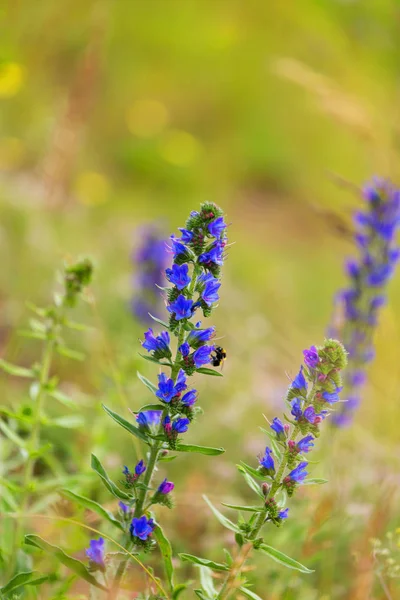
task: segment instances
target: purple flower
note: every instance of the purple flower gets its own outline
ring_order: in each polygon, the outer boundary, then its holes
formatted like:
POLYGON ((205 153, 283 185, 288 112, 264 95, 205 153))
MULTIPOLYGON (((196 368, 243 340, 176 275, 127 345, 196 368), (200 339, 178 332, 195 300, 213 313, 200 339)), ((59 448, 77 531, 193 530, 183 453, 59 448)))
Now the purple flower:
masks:
POLYGON ((335 403, 339 401, 339 395, 338 395, 342 389, 342 387, 336 387, 335 391, 334 392, 330 392, 324 391, 322 394, 323 399, 327 402, 331 404, 335 403))
POLYGON ((208 224, 208 230, 210 235, 219 239, 221 235, 226 227, 223 217, 218 217, 218 218, 208 224))
POLYGON ((224 244, 219 242, 215 242, 208 252, 203 253, 199 257, 199 262, 209 266, 214 263, 219 266, 223 266, 223 260, 224 244))
POLYGON ((124 515, 128 514, 131 510, 130 507, 121 501, 118 504, 121 510, 124 515))
POLYGON ((278 517, 283 520, 284 519, 288 518, 288 516, 289 508, 285 508, 287 509, 282 510, 278 513, 278 517))
POLYGON ((393 272, 393 267, 389 264, 382 264, 376 266, 369 274, 367 277, 367 283, 372 286, 380 286, 384 284, 391 276, 393 272))
POLYGON ((303 371, 303 367, 300 367, 300 371, 292 382, 291 387, 293 389, 299 390, 302 394, 304 396, 307 390, 307 382, 304 376, 303 371))
POLYGON ((299 452, 301 452, 305 453, 309 452, 312 447, 314 447, 314 438, 310 435, 308 435, 300 440, 297 444, 297 448, 299 452))
POLYGON ((221 286, 221 283, 213 277, 214 281, 208 281, 205 286, 202 292, 201 291, 201 296, 204 301, 208 306, 212 306, 212 304, 216 303, 219 299, 218 291, 221 286))
POLYGON ((148 328, 150 329, 144 334, 145 338, 145 342, 142 342, 142 347, 146 349, 148 352, 152 352, 156 353, 160 356, 171 356, 170 348, 169 347, 170 341, 170 337, 167 331, 163 331, 159 336, 154 337, 152 328, 148 328))
POLYGON ((274 460, 272 454, 272 450, 268 447, 266 447, 264 456, 262 456, 259 460, 259 464, 267 471, 268 475, 273 475, 274 471, 275 473, 275 469, 274 460))
POLYGON ((187 250, 184 244, 183 244, 173 236, 171 236, 172 252, 173 250, 174 259, 181 255, 185 255, 187 251, 187 250))
POLYGON ((211 358, 210 354, 214 351, 214 346, 209 346, 205 345, 200 347, 194 352, 193 356, 193 360, 196 367, 196 368, 200 368, 203 365, 210 363, 211 358))
POLYGON ((189 355, 190 351, 190 347, 188 343, 186 342, 184 342, 184 343, 180 345, 178 349, 180 353, 181 353, 183 357, 187 357, 189 355))
POLYGON ((295 482, 301 484, 304 480, 308 474, 306 470, 306 468, 308 464, 307 462, 300 462, 297 467, 290 472, 287 477, 291 482, 295 482))
POLYGON ((187 341, 192 348, 196 348, 210 340, 215 334, 215 327, 211 327, 206 329, 195 329, 191 330, 188 336, 187 341))
POLYGON ((191 299, 186 299, 184 295, 180 295, 177 299, 167 307, 168 311, 174 314, 174 318, 178 321, 183 319, 187 319, 191 318, 192 314, 193 302, 191 299))
POLYGON ((145 411, 138 413, 136 418, 139 426, 144 428, 148 428, 152 429, 156 427, 160 424, 161 420, 162 411, 153 410, 149 411, 145 411))
POLYGON ((172 429, 179 434, 184 433, 188 430, 188 426, 190 422, 188 418, 180 418, 178 419, 172 423, 172 429))
POLYGON ((143 517, 137 518, 133 518, 130 527, 130 532, 133 537, 137 537, 143 541, 146 541, 153 531, 155 527, 154 521, 151 519, 147 519, 145 515, 141 516, 143 517))
POLYGON ((173 380, 167 377, 165 373, 162 373, 158 375, 159 384, 158 382, 158 388, 155 394, 158 398, 164 402, 169 403, 177 394, 174 384, 173 380))
POLYGON ((179 393, 183 391, 187 388, 185 372, 181 369, 180 369, 176 378, 175 387, 176 392, 179 393))
POLYGON ((146 467, 143 460, 141 460, 136 464, 135 469, 135 473, 138 477, 146 471, 146 467))
POLYGON ((165 478, 161 484, 159 486, 157 491, 162 494, 167 494, 171 492, 174 488, 174 483, 170 482, 168 482, 166 478, 165 478))
POLYGON ((302 405, 302 401, 298 398, 296 398, 291 401, 291 413, 295 418, 296 421, 300 419, 303 415, 301 407, 302 405))
POLYGON ((189 407, 193 405, 196 402, 197 398, 197 391, 193 389, 184 394, 184 395, 181 400, 182 404, 189 407))
POLYGON ((319 362, 319 357, 318 352, 315 346, 313 344, 309 349, 305 349, 303 352, 305 365, 309 368, 312 369, 316 368, 319 362))
POLYGON ((179 229, 181 232, 181 242, 184 242, 182 243, 187 244, 191 242, 193 238, 193 232, 188 230, 184 228, 179 228, 179 229))
POLYGON ((286 439, 286 435, 283 423, 282 422, 279 418, 275 417, 272 422, 271 426, 270 427, 276 434, 278 439, 282 440, 286 439))
POLYGON ((181 265, 173 264, 171 269, 166 269, 166 275, 168 280, 180 290, 184 289, 190 282, 192 280, 188 274, 189 266, 185 263, 181 265))
POLYGON ((103 569, 105 568, 104 559, 105 548, 105 544, 104 539, 100 537, 98 540, 91 540, 88 549, 86 549, 86 555, 92 563, 94 563, 103 569))

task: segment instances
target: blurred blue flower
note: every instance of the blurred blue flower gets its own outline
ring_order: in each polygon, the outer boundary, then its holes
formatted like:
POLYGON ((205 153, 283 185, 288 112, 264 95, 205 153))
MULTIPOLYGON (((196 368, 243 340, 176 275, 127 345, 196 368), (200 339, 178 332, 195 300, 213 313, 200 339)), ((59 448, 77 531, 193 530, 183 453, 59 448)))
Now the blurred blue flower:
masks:
POLYGON ((104 539, 100 537, 98 540, 90 540, 89 547, 86 551, 86 556, 94 563, 103 569, 105 566, 104 562, 105 544, 104 539))
POLYGON ((153 531, 155 527, 155 523, 154 523, 153 519, 149 519, 144 515, 139 518, 133 518, 130 527, 130 532, 133 537, 137 537, 143 541, 146 541, 153 531))

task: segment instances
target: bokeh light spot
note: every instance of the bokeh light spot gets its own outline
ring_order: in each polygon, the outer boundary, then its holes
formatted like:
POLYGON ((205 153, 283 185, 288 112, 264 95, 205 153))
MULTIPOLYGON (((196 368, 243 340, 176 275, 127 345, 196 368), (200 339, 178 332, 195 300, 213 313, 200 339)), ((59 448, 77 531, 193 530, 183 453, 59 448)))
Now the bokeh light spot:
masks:
POLYGON ((201 150, 200 144, 196 138, 187 132, 179 130, 171 130, 164 137, 160 144, 160 155, 169 163, 179 166, 188 166, 196 160, 201 150))
POLYGON ((152 100, 138 100, 128 109, 126 117, 128 128, 131 133, 139 137, 146 138, 150 138, 156 136, 161 133, 168 123, 169 119, 169 114, 165 105, 158 101, 152 100))
POLYGON ((0 65, 0 97, 4 98, 11 97, 17 94, 21 88, 23 83, 24 76, 22 67, 16 63, 11 62, 0 65))
POLYGON ((106 177, 98 172, 89 171, 81 174, 77 179, 75 186, 75 192, 78 200, 83 204, 89 206, 104 204, 108 200, 110 189, 109 183, 106 177))

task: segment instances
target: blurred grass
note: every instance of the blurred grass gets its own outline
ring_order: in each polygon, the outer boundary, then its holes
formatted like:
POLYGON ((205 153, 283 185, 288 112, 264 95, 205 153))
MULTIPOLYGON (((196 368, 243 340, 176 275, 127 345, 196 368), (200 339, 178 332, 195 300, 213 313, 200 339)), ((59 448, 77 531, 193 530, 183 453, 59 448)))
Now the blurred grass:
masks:
MULTIPOLYGON (((164 216, 172 232, 201 201, 209 199, 221 204, 228 214, 230 247, 220 305, 214 319, 229 355, 222 380, 198 381, 205 415, 187 436, 191 441, 226 446, 226 456, 216 459, 184 457, 168 466, 168 475, 176 482, 178 510, 164 517, 178 551, 220 554, 222 532, 203 506, 201 492, 216 500, 246 497, 247 492, 235 471, 235 460, 252 461, 266 442, 258 428, 263 423, 262 412, 271 418, 280 412, 280 399, 288 381, 285 372, 296 372, 304 346, 321 341, 330 315, 333 293, 344 282, 341 264, 353 248, 335 233, 328 210, 348 220, 358 198, 332 180, 332 172, 358 186, 374 172, 398 178, 399 120, 398 111, 399 9, 395 2, 372 0, 367 3, 326 0, 271 3, 179 0, 57 2, 7 2, 1 9, 0 74, 0 288, 0 330, 2 355, 29 363, 35 356, 35 346, 17 337, 16 331, 27 319, 24 301, 44 302, 52 288, 53 272, 65 256, 89 253, 97 261, 97 271, 93 291, 97 311, 83 310, 81 317, 96 328, 83 342, 89 357, 83 366, 60 361, 55 370, 83 392, 79 397, 87 426, 58 441, 60 456, 68 460, 70 472, 89 471, 89 455, 93 449, 114 473, 135 457, 133 445, 105 417, 100 407, 102 400, 126 413, 126 402, 134 409, 147 397, 136 378, 136 368, 153 377, 155 372, 137 356, 142 330, 127 310, 132 289, 130 254, 136 224, 164 216)), ((331 481, 318 489, 306 488, 291 505, 291 519, 274 534, 274 544, 316 570, 309 578, 289 574, 262 559, 256 573, 258 593, 272 599, 330 600, 384 597, 373 580, 368 539, 396 526, 398 471, 400 286, 398 277, 391 284, 389 306, 384 310, 377 338, 377 359, 371 370, 371 380, 355 426, 344 433, 326 432, 319 446, 317 472, 331 481)), ((15 381, 0 380, 5 404, 26 401, 25 393, 15 381)), ((62 540, 76 552, 84 546, 84 535, 73 530, 62 540)), ((85 484, 96 498, 110 501, 93 476, 85 484)), ((49 536, 54 526, 39 524, 49 536)))

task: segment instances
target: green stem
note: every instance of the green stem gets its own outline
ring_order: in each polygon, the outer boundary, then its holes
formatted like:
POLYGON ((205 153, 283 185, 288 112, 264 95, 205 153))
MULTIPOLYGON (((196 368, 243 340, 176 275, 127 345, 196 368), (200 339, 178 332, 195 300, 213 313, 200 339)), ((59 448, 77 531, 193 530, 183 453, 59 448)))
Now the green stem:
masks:
MULTIPOLYGON (((22 479, 22 491, 19 514, 24 515, 28 507, 31 493, 30 487, 37 458, 37 452, 40 446, 40 432, 41 418, 46 392, 46 388, 48 383, 55 342, 52 328, 50 328, 43 353, 39 378, 39 387, 33 414, 33 422, 30 437, 30 442, 29 453, 24 468, 22 479)), ((15 523, 14 548, 11 557, 10 574, 13 576, 17 561, 17 553, 23 530, 23 518, 17 518, 15 523)))

